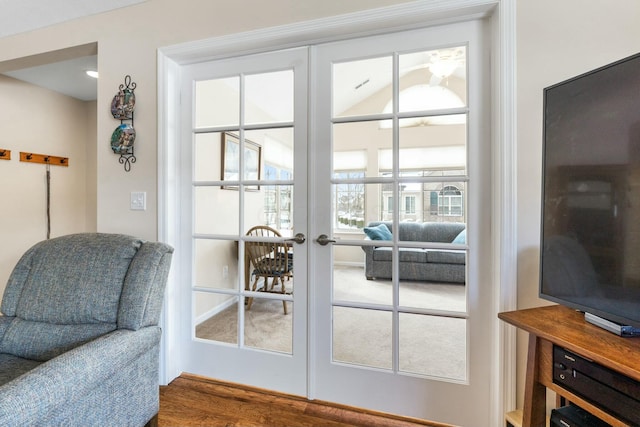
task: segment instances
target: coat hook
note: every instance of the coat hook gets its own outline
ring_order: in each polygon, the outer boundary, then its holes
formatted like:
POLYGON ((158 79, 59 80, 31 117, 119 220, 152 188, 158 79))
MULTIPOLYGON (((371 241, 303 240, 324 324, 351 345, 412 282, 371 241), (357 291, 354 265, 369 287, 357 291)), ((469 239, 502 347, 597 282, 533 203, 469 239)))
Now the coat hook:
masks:
POLYGON ((45 156, 43 160, 48 163, 50 161, 50 157, 49 156, 45 156))
POLYGON ((0 150, 0 157, 5 157, 6 155, 6 150, 0 150))
POLYGON ((65 164, 67 159, 65 158, 61 158, 60 161, 61 164, 65 164))
POLYGON ((26 155, 26 159, 28 160, 32 160, 32 153, 30 153, 26 155))

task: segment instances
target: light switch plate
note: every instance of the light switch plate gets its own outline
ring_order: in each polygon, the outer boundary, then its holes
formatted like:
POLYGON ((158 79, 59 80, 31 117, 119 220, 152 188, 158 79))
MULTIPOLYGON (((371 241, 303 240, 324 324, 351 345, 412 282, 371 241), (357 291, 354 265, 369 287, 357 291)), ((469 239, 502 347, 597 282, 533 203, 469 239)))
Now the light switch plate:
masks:
POLYGON ((131 192, 130 205, 130 209, 133 210, 146 210, 146 192, 131 192))

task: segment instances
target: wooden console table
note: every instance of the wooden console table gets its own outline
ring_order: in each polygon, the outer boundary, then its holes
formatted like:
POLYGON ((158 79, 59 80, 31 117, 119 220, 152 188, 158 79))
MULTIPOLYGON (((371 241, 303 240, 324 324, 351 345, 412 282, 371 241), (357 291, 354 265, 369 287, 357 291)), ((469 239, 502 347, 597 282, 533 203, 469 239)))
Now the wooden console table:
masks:
POLYGON ((544 427, 546 411, 546 388, 555 391, 558 396, 574 403, 613 426, 628 426, 625 423, 553 382, 553 345, 555 344, 585 358, 623 374, 640 382, 640 338, 623 338, 586 322, 582 313, 559 305, 550 306, 499 313, 498 317, 504 321, 528 332, 529 336, 523 413, 523 427, 544 427))

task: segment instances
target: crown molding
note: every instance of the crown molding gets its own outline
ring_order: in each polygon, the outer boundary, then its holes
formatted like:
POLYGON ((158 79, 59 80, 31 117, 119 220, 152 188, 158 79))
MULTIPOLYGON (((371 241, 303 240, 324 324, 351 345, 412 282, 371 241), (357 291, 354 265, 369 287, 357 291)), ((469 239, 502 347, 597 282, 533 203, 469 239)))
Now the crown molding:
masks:
POLYGON ((265 51, 292 48, 312 44, 324 43, 342 39, 366 36, 443 24, 485 17, 490 15, 492 10, 499 4, 499 0, 420 0, 392 6, 361 11, 303 22, 255 30, 169 46, 159 49, 163 55, 179 64, 183 65, 257 53, 265 51))

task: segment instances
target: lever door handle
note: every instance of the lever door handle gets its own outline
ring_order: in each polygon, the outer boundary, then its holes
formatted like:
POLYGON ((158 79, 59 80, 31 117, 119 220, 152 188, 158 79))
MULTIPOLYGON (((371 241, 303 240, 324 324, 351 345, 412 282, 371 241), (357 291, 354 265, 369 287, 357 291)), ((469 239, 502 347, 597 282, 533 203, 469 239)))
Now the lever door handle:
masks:
POLYGON ((292 238, 284 240, 288 242, 293 242, 299 244, 303 244, 306 240, 306 238, 304 234, 302 233, 298 233, 292 238))
POLYGON ((329 243, 335 243, 336 241, 337 240, 330 239, 327 235, 323 234, 320 234, 316 240, 317 243, 323 246, 327 245, 329 243))

